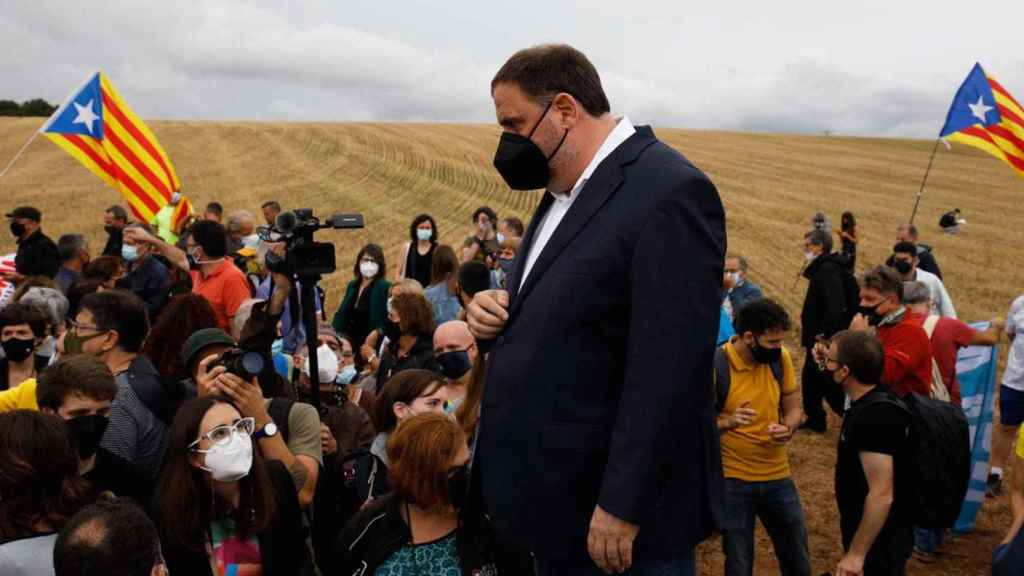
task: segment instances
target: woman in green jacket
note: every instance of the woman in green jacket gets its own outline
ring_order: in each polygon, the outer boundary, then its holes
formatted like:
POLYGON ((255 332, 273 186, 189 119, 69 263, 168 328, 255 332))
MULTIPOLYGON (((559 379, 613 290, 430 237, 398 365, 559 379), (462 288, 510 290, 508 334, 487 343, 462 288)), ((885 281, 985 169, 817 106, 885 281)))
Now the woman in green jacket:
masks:
POLYGON ((382 248, 375 244, 368 244, 360 250, 353 269, 354 278, 348 285, 343 299, 332 320, 332 325, 336 332, 348 336, 355 346, 361 346, 370 332, 383 328, 387 315, 387 301, 390 284, 386 279, 386 263, 382 248))

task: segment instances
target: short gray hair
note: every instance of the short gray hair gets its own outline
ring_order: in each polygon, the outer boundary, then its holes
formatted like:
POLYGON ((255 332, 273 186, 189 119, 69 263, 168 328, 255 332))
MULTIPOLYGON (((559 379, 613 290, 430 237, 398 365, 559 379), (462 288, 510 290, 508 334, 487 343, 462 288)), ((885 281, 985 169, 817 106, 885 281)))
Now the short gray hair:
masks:
POLYGON ((19 303, 36 307, 45 315, 50 325, 51 329, 62 324, 65 320, 69 307, 69 301, 59 290, 47 287, 33 286, 26 291, 20 298, 19 303))
POLYGON ((57 243, 59 258, 61 262, 68 262, 78 257, 81 251, 87 250, 87 244, 83 235, 79 234, 67 234, 60 236, 57 243))
POLYGON ((230 233, 236 233, 240 231, 244 225, 249 224, 255 225, 255 219, 252 213, 246 210, 237 210, 228 216, 225 223, 225 229, 230 233))
POLYGON ((748 263, 747 259, 743 256, 735 254, 728 254, 725 259, 726 261, 734 259, 738 261, 739 265, 740 271, 744 272, 748 272, 748 263))
POLYGON ((831 254, 833 247, 833 239, 831 233, 818 229, 811 231, 808 235, 808 240, 811 245, 818 246, 822 246, 824 254, 831 254))
POLYGON ((930 289, 925 283, 918 281, 909 281, 904 283, 903 288, 903 296, 902 300, 903 304, 909 305, 927 303, 930 305, 932 302, 932 294, 930 289))

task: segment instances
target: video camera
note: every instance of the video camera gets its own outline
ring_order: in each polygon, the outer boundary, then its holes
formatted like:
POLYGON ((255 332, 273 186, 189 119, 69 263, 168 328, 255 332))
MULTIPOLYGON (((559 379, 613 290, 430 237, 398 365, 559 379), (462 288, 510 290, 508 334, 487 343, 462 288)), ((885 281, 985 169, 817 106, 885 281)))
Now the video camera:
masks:
POLYGON ((313 215, 312 209, 303 208, 278 214, 273 227, 261 227, 258 234, 262 240, 270 242, 286 242, 286 257, 282 258, 273 252, 267 254, 265 265, 269 271, 300 277, 317 277, 335 272, 336 267, 334 246, 329 243, 315 242, 312 237, 316 231, 322 229, 357 229, 365 227, 363 216, 358 214, 335 214, 323 222, 313 215))

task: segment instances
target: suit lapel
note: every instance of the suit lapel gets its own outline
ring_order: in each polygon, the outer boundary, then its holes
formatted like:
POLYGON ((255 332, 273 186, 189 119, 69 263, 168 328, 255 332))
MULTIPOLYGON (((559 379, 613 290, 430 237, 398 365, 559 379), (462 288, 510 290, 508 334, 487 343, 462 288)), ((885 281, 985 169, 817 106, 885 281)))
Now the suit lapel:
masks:
POLYGON ((534 264, 526 280, 512 305, 511 314, 515 314, 532 289, 547 270, 562 252, 605 203, 622 182, 622 170, 618 162, 610 156, 591 176, 547 243, 534 264))

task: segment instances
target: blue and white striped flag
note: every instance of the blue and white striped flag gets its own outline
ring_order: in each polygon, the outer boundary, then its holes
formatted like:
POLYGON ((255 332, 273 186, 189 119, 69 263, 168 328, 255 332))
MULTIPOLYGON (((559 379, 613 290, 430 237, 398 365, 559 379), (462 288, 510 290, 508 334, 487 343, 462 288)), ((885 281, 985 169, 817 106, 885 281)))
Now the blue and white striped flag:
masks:
MULTIPOLYGON (((972 464, 969 488, 953 531, 959 533, 973 532, 976 516, 984 501, 992 435, 996 376, 998 357, 998 347, 973 346, 961 350, 958 355, 956 369, 961 395, 961 404, 970 427, 970 440, 972 451, 972 464)), ((987 330, 990 322, 980 322, 969 325, 976 330, 987 330)))

